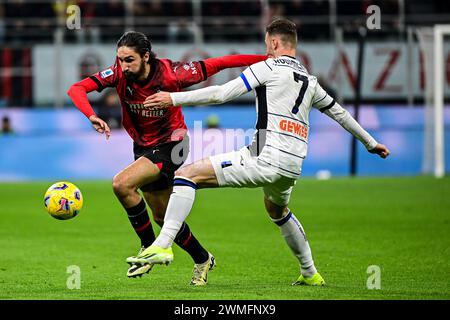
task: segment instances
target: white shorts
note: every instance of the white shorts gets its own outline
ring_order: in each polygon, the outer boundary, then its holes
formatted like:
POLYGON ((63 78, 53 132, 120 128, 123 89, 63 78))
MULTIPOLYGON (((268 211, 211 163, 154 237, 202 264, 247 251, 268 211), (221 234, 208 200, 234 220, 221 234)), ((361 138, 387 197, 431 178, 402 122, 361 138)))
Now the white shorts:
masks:
POLYGON ((214 169, 220 187, 250 188, 263 187, 264 194, 270 201, 280 206, 286 206, 289 202, 292 189, 296 182, 296 179, 286 177, 281 175, 269 166, 257 161, 257 157, 253 157, 247 147, 244 147, 239 150, 227 153, 210 156, 210 160, 214 169))

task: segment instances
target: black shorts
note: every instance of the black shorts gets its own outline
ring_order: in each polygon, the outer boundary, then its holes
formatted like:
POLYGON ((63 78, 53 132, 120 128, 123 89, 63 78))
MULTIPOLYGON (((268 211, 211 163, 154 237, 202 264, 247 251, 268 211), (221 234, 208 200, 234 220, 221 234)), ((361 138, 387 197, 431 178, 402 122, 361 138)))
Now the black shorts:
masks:
POLYGON ((161 170, 161 175, 159 179, 151 183, 144 185, 140 189, 147 192, 167 189, 173 185, 174 172, 183 164, 187 157, 189 152, 189 137, 185 136, 183 140, 172 142, 150 147, 146 147, 134 144, 133 148, 135 160, 143 156, 159 166, 161 170))

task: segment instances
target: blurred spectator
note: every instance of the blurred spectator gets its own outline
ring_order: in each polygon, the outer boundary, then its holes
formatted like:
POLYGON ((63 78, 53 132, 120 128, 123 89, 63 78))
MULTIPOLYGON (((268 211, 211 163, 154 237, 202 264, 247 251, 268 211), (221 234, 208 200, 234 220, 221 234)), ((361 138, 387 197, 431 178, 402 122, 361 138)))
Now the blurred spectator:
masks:
POLYGON ((14 42, 27 41, 31 39, 27 36, 26 27, 26 20, 32 16, 32 11, 30 11, 31 7, 26 5, 23 0, 14 0, 8 1, 5 5, 5 16, 8 20, 7 29, 7 40, 14 42))
POLYGON ((125 8, 123 0, 111 0, 107 2, 96 3, 95 9, 96 23, 100 23, 103 27, 101 30, 101 37, 103 41, 108 42, 112 41, 116 41, 118 36, 123 33, 124 27, 125 8))
POLYGON ((188 42, 193 42, 194 38, 194 27, 193 23, 190 23, 186 20, 182 20, 178 21, 173 21, 169 22, 168 34, 169 36, 169 42, 173 43, 188 42))
POLYGON ((4 21, 5 14, 4 5, 0 3, 0 44, 2 44, 4 42, 6 30, 5 19, 4 21))
POLYGON ((347 36, 356 37, 358 33, 358 28, 365 23, 366 15, 365 6, 363 0, 349 0, 345 1, 339 1, 336 3, 337 11, 338 24, 342 26, 344 30, 349 34, 347 36))
MULTIPOLYGON (((46 2, 41 2, 35 3, 32 7, 32 17, 36 19, 36 25, 32 26, 32 30, 36 32, 35 33, 33 40, 38 39, 42 41, 48 42, 53 41, 53 33, 54 27, 52 24, 52 19, 55 18, 55 13, 51 5, 51 1, 46 2)), ((27 6, 31 6, 28 3, 27 6)))
POLYGON ((95 73, 102 68, 101 67, 102 63, 101 62, 101 58, 97 53, 93 52, 88 52, 82 56, 79 63, 79 79, 83 79, 90 76, 95 73))
POLYGON ((206 41, 246 41, 251 40, 260 41, 263 32, 260 24, 262 12, 261 3, 258 1, 222 1, 212 2, 206 1, 202 3, 203 29, 206 41))
POLYGON ((329 34, 329 4, 328 0, 294 0, 290 1, 271 1, 273 4, 271 15, 274 16, 284 16, 296 23, 299 36, 300 39, 314 39, 327 37, 329 34))
POLYGON ((226 9, 224 6, 224 3, 218 2, 202 2, 201 10, 203 18, 203 24, 202 26, 205 40, 210 41, 225 41, 224 31, 226 31, 225 21, 226 9))
POLYGON ((2 119, 1 134, 4 135, 13 134, 14 132, 11 122, 9 117, 5 115, 2 119))
MULTIPOLYGON (((96 7, 100 3, 95 3, 91 1, 81 0, 75 2, 80 7, 81 15, 81 20, 82 28, 73 32, 69 34, 75 34, 78 42, 83 43, 87 42, 96 43, 100 43, 100 28, 97 23, 97 11, 96 7)), ((109 24, 103 24, 101 28, 105 29, 109 28, 109 24)), ((66 8, 68 6, 63 6, 66 8)))
POLYGON ((191 42, 194 40, 194 36, 193 13, 192 2, 188 0, 175 0, 165 4, 165 14, 172 17, 168 25, 169 41, 174 42, 191 42))
POLYGON ((98 107, 98 116, 103 119, 108 125, 112 129, 121 129, 121 106, 118 95, 114 89, 107 89, 103 95, 99 106, 98 107))

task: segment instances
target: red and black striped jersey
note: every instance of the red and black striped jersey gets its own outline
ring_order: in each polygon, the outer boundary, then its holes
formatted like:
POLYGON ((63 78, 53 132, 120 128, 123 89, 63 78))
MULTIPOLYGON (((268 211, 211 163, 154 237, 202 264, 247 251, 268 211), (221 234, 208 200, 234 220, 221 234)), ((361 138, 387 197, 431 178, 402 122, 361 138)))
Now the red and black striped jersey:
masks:
POLYGON ((176 92, 205 80, 207 76, 205 65, 203 61, 189 62, 185 63, 172 61, 167 59, 153 59, 151 63, 151 70, 147 79, 141 82, 135 82, 127 80, 122 71, 117 59, 116 63, 109 68, 97 73, 90 77, 98 86, 97 92, 107 87, 115 87, 121 102, 123 116, 122 121, 125 129, 137 144, 144 146, 152 146, 173 141, 180 141, 186 133, 187 129, 180 105, 168 108, 147 108, 142 104, 147 97, 159 91, 176 92))

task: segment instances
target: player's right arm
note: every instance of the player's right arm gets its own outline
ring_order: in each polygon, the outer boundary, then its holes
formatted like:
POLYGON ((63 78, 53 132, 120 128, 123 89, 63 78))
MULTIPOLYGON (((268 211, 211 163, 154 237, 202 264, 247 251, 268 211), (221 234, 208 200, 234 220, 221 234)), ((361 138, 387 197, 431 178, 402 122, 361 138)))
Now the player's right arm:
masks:
POLYGON ((337 122, 360 141, 361 141, 369 152, 377 154, 382 158, 386 158, 390 152, 388 148, 384 145, 379 143, 365 130, 361 126, 350 114, 350 113, 338 103, 317 83, 315 93, 313 99, 313 106, 337 122))
POLYGON ((84 79, 72 85, 69 89, 67 93, 70 97, 75 105, 90 121, 95 130, 101 134, 105 133, 107 140, 110 136, 110 129, 106 122, 97 116, 90 103, 87 97, 87 93, 94 91, 94 90, 101 91, 106 87, 113 87, 117 83, 118 73, 114 65, 113 67, 109 68, 90 77, 84 79))
POLYGON ((220 104, 230 101, 244 94, 265 83, 271 74, 271 70, 266 61, 262 61, 250 66, 242 72, 240 76, 222 85, 212 86, 196 90, 181 92, 175 92, 171 93, 165 92, 160 92, 148 97, 144 102, 144 107, 166 107, 174 105, 197 105, 220 104))

